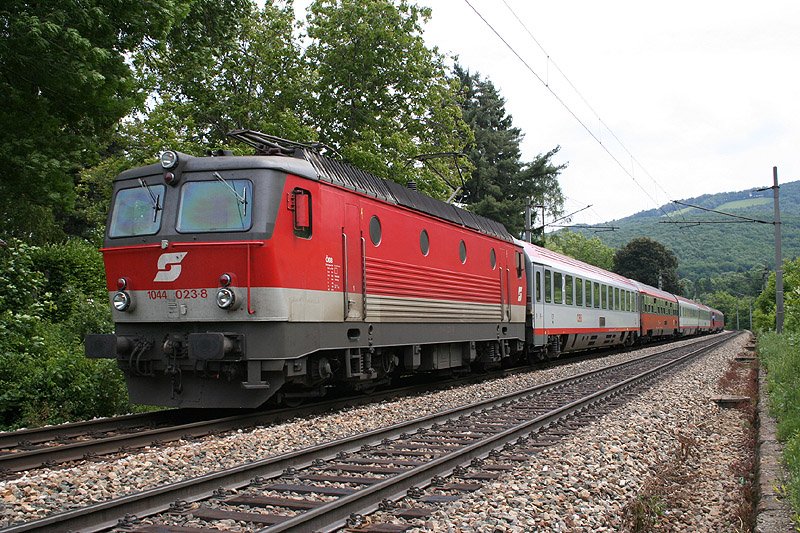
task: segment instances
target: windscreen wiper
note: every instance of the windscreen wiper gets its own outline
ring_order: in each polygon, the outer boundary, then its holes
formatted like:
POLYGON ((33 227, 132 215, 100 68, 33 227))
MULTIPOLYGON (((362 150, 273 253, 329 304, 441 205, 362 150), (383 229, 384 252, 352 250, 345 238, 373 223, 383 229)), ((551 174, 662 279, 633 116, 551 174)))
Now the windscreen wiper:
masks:
POLYGON ((153 193, 153 192, 144 180, 143 178, 139 178, 139 182, 141 187, 145 189, 149 195, 153 204, 153 223, 157 222, 158 216, 158 212, 162 209, 159 204, 160 196, 153 193))
POLYGON ((243 188, 242 194, 240 195, 231 184, 222 177, 219 173, 215 171, 213 175, 216 179, 224 184, 231 192, 235 196, 237 200, 243 207, 243 216, 247 217, 247 189, 245 185, 243 188))

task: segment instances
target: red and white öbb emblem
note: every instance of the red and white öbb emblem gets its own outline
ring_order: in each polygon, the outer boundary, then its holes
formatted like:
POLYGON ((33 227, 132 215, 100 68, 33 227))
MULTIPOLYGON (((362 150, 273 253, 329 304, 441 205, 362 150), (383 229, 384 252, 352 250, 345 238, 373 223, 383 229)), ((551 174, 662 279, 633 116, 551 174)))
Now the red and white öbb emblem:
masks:
POLYGON ((174 253, 163 253, 158 259, 158 271, 153 281, 156 282, 170 282, 174 281, 180 276, 182 268, 180 264, 188 252, 178 252, 174 253))

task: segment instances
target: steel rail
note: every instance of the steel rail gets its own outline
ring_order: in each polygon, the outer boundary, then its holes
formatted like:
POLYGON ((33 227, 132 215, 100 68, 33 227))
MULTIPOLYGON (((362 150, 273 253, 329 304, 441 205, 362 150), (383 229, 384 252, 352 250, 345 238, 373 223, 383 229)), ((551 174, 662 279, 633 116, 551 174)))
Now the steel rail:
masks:
MULTIPOLYGON (((115 526, 120 518, 129 515, 151 516, 168 510, 177 499, 192 502, 211 497, 219 487, 235 490, 246 486, 256 477, 271 478, 279 476, 290 467, 299 469, 311 466, 316 459, 334 459, 338 453, 359 449, 365 445, 374 445, 386 439, 395 440, 402 434, 513 401, 546 392, 552 389, 614 371, 622 367, 633 365, 699 344, 705 344, 701 341, 691 345, 679 347, 626 362, 619 363, 489 399, 346 438, 245 464, 229 469, 155 488, 3 529, 1 533, 19 533, 31 531, 78 530, 89 532, 101 531, 115 526)), ((712 349, 733 337, 731 333, 692 352, 690 356, 712 349)), ((484 454, 482 441, 468 448, 469 459, 484 454)), ((443 457, 430 462, 448 470, 455 461, 443 457)), ((361 509, 377 504, 371 501, 366 503, 359 497, 352 505, 361 509)), ((395 494, 396 490, 384 487, 385 481, 371 488, 395 494)), ((528 424, 548 425, 538 417, 528 424)), ((578 410, 579 406, 571 404, 562 409, 578 410)), ((297 531, 308 531, 309 525, 298 526, 297 531)), ((426 472, 419 476, 423 480, 434 475, 426 472)), ((318 510, 308 518, 317 519, 318 510)), ((530 433, 533 429, 518 430, 522 433, 530 433)), ((276 527, 287 527, 288 521, 276 527)), ((284 531, 270 527, 268 531, 284 531)), ((327 524, 333 519, 324 519, 327 524)))
POLYGON ((0 432, 0 449, 8 449, 17 446, 20 441, 26 441, 34 445, 55 441, 59 439, 80 437, 90 432, 100 432, 117 430, 121 428, 140 427, 162 422, 161 418, 164 418, 178 414, 179 410, 167 410, 153 412, 132 414, 84 421, 4 432, 0 432))
MULTIPOLYGON (((16 451, 0 453, 0 473, 11 472, 20 472, 43 466, 52 466, 59 463, 86 459, 102 455, 122 452, 181 439, 207 436, 215 433, 259 425, 272 424, 293 418, 310 416, 322 412, 383 401, 401 396, 420 393, 475 381, 475 375, 464 379, 402 387, 375 393, 365 396, 353 396, 312 403, 304 406, 238 414, 215 418, 203 417, 204 411, 178 409, 130 415, 22 430, 14 432, 0 433, 0 449, 17 447, 16 451), (150 429, 90 439, 20 450, 18 445, 25 440, 26 445, 40 444, 104 432, 128 430, 149 427, 150 429), (191 423, 179 422, 186 418, 195 418, 191 423)), ((489 374, 482 377, 491 379, 495 374, 489 374)))
POLYGON ((730 338, 722 339, 664 363, 530 420, 466 446, 401 473, 315 508, 282 522, 260 530, 265 533, 291 532, 302 533, 310 531, 333 531, 345 527, 347 518, 354 514, 366 515, 376 510, 380 502, 386 499, 396 501, 404 497, 409 487, 414 486, 426 487, 430 484, 433 477, 450 475, 454 468, 463 465, 476 458, 485 458, 494 450, 573 414, 589 408, 655 377, 664 371, 712 350, 730 338))

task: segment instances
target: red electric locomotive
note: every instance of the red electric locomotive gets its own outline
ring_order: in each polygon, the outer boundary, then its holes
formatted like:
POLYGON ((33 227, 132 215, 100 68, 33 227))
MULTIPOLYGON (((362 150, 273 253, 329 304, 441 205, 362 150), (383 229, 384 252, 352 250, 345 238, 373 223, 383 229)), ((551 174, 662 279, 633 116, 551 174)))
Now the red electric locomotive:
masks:
POLYGON ((132 402, 183 407, 255 407, 272 398, 294 401, 325 394, 329 387, 340 385, 367 390, 403 373, 466 371, 472 364, 491 365, 524 352, 526 292, 523 251, 502 225, 323 156, 307 145, 293 144, 252 131, 232 132, 233 136, 256 147, 258 156, 193 157, 168 151, 157 164, 126 171, 116 178, 103 253, 116 333, 86 337, 87 356, 115 358, 125 374, 132 402))

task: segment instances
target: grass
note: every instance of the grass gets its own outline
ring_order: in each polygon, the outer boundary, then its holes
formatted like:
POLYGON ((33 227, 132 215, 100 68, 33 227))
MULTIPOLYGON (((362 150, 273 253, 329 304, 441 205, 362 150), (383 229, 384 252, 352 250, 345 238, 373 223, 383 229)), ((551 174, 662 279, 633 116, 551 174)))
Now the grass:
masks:
POLYGON ((767 369, 768 390, 770 411, 777 420, 778 426, 778 439, 784 443, 784 461, 787 468, 787 483, 784 492, 794 511, 794 523, 800 523, 800 334, 784 334, 766 333, 759 336, 758 348, 760 359, 767 369))

